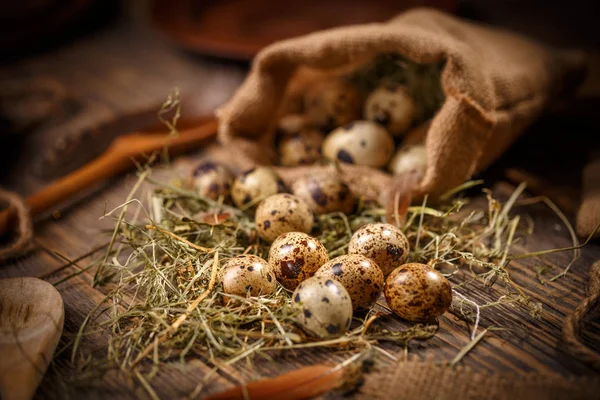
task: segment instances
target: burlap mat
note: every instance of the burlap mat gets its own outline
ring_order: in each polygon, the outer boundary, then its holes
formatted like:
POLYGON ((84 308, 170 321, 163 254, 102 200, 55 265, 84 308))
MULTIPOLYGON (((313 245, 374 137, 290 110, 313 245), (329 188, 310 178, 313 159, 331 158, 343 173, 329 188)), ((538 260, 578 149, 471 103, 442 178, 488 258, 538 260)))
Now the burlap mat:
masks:
POLYGON ((493 374, 475 371, 465 367, 451 367, 430 362, 408 361, 401 362, 384 373, 368 375, 357 398, 362 399, 380 399, 384 400, 399 399, 409 400, 416 399, 439 400, 514 400, 519 399, 570 400, 597 399, 600 392, 600 377, 590 377, 565 378, 552 374, 493 374))

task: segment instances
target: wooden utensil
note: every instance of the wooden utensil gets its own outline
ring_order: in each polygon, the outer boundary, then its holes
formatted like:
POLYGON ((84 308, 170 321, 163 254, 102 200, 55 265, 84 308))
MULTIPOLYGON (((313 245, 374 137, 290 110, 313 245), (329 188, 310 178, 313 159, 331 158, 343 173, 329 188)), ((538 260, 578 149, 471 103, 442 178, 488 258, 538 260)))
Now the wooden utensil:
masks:
POLYGON ((63 302, 60 293, 50 284, 37 278, 26 277, 0 280, 0 397, 5 400, 19 400, 32 398, 53 355, 63 330, 64 314, 63 302))
MULTIPOLYGON (((104 153, 91 162, 60 179, 53 182, 38 192, 27 198, 32 218, 50 209, 81 191, 103 180, 114 176, 126 170, 134 165, 132 161, 141 161, 153 152, 163 149, 168 148, 170 154, 175 155, 195 148, 213 139, 216 135, 218 127, 218 120, 212 119, 202 125, 192 129, 181 131, 178 136, 172 136, 165 134, 152 134, 136 132, 116 138, 104 153)), ((0 212, 0 237, 10 229, 15 210, 9 209, 0 212)))
POLYGON ((344 369, 329 365, 323 364, 316 364, 316 365, 300 368, 273 378, 269 378, 253 382, 243 386, 238 386, 231 389, 208 397, 206 400, 242 400, 246 399, 255 400, 264 400, 282 398, 293 400, 309 399, 320 395, 340 386, 344 380, 344 369))

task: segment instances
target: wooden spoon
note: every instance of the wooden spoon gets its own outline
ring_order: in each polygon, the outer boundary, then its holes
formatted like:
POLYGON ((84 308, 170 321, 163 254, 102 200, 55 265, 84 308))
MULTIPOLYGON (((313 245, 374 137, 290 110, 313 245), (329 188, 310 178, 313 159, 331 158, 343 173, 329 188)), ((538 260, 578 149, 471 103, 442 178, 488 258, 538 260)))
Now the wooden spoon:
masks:
POLYGON ((64 315, 63 301, 59 293, 51 284, 36 278, 25 277, 0 280, 0 397, 4 400, 12 400, 31 399, 46 370, 58 343, 63 329, 64 315))
MULTIPOLYGON (((168 147, 170 155, 178 154, 196 148, 200 145, 207 142, 216 136, 218 123, 214 118, 198 127, 182 131, 176 137, 165 134, 153 134, 138 132, 131 133, 115 139, 106 151, 96 159, 62 178, 51 183, 40 191, 27 198, 32 218, 50 209, 86 188, 103 180, 114 176, 134 166, 133 160, 140 161, 152 153, 168 147)), ((0 212, 0 237, 10 229, 15 213, 13 209, 8 209, 0 212)))

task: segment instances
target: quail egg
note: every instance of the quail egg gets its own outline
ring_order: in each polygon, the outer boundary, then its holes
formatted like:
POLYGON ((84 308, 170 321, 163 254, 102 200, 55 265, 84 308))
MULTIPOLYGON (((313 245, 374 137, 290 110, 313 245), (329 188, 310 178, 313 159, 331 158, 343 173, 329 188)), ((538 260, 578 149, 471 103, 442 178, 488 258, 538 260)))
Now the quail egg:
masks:
POLYGON ((304 106, 307 117, 311 120, 312 124, 326 132, 357 119, 361 117, 361 97, 353 85, 341 78, 330 77, 316 82, 307 89, 304 96, 304 106))
POLYGON ((377 124, 371 121, 360 120, 352 122, 333 131, 327 136, 323 144, 323 153, 326 158, 333 160, 339 160, 343 162, 374 167, 381 167, 387 164, 394 151, 394 141, 384 128, 377 124))
POLYGON ((290 194, 276 194, 268 197, 259 204, 255 214, 255 222, 258 233, 261 238, 268 242, 272 242, 279 236, 284 233, 291 232, 300 232, 309 233, 312 228, 314 220, 314 216, 308 205, 297 197, 290 194))
POLYGON ((224 293, 242 296, 251 295, 249 296, 267 295, 273 293, 276 287, 276 277, 270 265, 263 259, 254 255, 242 255, 231 258, 227 261, 223 267, 221 276, 222 280, 224 293))
POLYGON ((363 113, 366 119, 377 122, 383 126, 394 136, 399 136, 407 132, 412 125, 416 110, 416 105, 406 86, 402 85, 386 85, 380 87, 371 93, 366 99, 363 113))
POLYGON ((368 308, 375 303, 382 291, 384 283, 384 277, 382 272, 375 262, 361 255, 344 255, 336 258, 323 265, 314 275, 317 276, 336 280, 342 284, 348 292, 352 301, 353 309, 356 310, 364 308, 368 308))
POLYGON ((305 201, 316 215, 325 214, 338 211, 347 214, 351 214, 354 209, 355 203, 355 197, 349 188, 340 178, 333 174, 321 174, 315 175, 307 176, 296 181, 292 186, 292 192, 301 199, 305 201))
POLYGON ((310 129, 308 130, 302 130, 294 134, 282 138, 279 143, 278 150, 280 157, 280 163, 284 166, 289 166, 308 165, 313 163, 321 158, 321 146, 325 136, 317 130, 310 129))
POLYGON ((292 290, 296 288, 299 283, 312 276, 324 264, 330 260, 326 249, 318 240, 305 233, 299 232, 290 232, 280 235, 272 244, 269 253, 268 261, 276 275, 278 281, 287 289, 292 290))
POLYGON ((309 123, 308 119, 305 115, 301 114, 288 114, 283 116, 278 120, 277 127, 277 132, 283 135, 292 135, 297 133, 308 127, 309 123))
POLYGON ((427 166, 426 149, 423 144, 419 145, 405 146, 399 149, 393 157, 388 165, 388 169, 395 175, 410 173, 416 174, 422 178, 425 174, 427 166))
POLYGON ((304 281, 297 287, 292 296, 292 307, 298 311, 296 320, 302 329, 313 335, 321 338, 334 337, 342 335, 349 329, 352 318, 352 302, 346 289, 338 282, 332 279, 321 277, 313 277, 304 281))
POLYGON ((241 208, 250 206, 255 204, 262 199, 274 194, 285 191, 285 186, 277 174, 270 167, 255 167, 245 172, 236 178, 232 186, 231 195, 236 206, 241 208))
POLYGON ((408 256, 409 250, 409 243, 406 237, 400 229, 393 225, 384 223, 372 223, 364 226, 357 230, 353 235, 349 243, 348 253, 361 255, 374 261, 381 269, 385 276, 387 275, 400 265, 404 264, 408 256))
POLYGON ((385 289, 385 298, 393 312, 404 319, 415 322, 426 321, 442 315, 450 306, 452 302, 452 292, 450 284, 446 278, 437 271, 424 264, 416 263, 408 263, 397 268, 387 277, 385 289))
POLYGON ((223 166, 210 162, 204 162, 194 169, 191 179, 193 188, 197 192, 199 196, 209 198, 215 200, 222 196, 227 198, 230 194, 232 175, 228 169, 223 166))

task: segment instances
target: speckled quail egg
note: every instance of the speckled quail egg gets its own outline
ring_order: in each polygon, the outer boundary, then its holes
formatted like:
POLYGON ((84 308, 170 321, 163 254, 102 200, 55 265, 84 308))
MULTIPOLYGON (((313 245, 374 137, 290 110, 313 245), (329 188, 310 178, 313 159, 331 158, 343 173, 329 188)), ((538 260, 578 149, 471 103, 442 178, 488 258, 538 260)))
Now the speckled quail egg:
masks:
POLYGON ((388 169, 395 175, 410 173, 416 174, 420 177, 424 176, 426 171, 427 165, 426 150, 425 145, 420 145, 404 146, 397 151, 388 165, 388 169))
POLYGON ((332 160, 339 160, 343 162, 374 167, 381 167, 387 164, 394 151, 394 142, 390 134, 381 126, 371 121, 360 120, 352 122, 333 131, 327 136, 323 144, 322 150, 325 157, 332 160))
POLYGON ((292 296, 292 307, 298 311, 296 320, 300 327, 308 333, 321 338, 341 336, 349 329, 352 318, 352 303, 348 293, 342 284, 332 279, 321 277, 312 277, 303 282, 297 287, 292 296))
POLYGON ((292 188, 292 192, 301 199, 305 201, 316 215, 320 215, 338 211, 349 215, 354 209, 356 198, 349 188, 337 175, 331 174, 322 174, 306 176, 293 183, 292 188))
POLYGON ((222 196, 227 198, 230 194, 232 175, 228 169, 223 166, 210 162, 203 162, 197 167, 193 171, 191 179, 192 186, 199 196, 209 198, 215 200, 222 196))
POLYGON ((361 97, 353 85, 341 78, 330 77, 316 82, 307 89, 304 96, 304 106, 306 114, 314 126, 326 132, 357 119, 361 117, 361 97))
POLYGON ((399 136, 407 132, 412 125, 416 110, 416 105, 406 86, 402 85, 386 85, 380 87, 371 93, 366 99, 363 113, 366 119, 374 121, 382 125, 394 136, 399 136))
POLYGON ((314 275, 317 276, 336 280, 342 284, 348 292, 352 301, 353 309, 356 310, 370 307, 375 303, 381 293, 384 283, 384 277, 382 272, 375 262, 361 255, 344 255, 336 258, 323 265, 314 275))
POLYGON ((385 289, 385 298, 393 312, 404 319, 417 322, 430 320, 443 314, 450 306, 452 302, 452 292, 450 284, 446 278, 437 271, 424 264, 416 263, 411 263, 400 266, 387 277, 385 289))
POLYGON ((284 192, 286 188, 279 176, 269 167, 262 167, 258 166, 243 173, 235 179, 232 187, 231 194, 233 200, 236 206, 241 208, 256 204, 260 200, 277 193, 284 192))
POLYGON ((393 225, 384 223, 372 223, 364 226, 357 230, 353 235, 349 243, 348 253, 362 255, 374 261, 381 269, 385 276, 387 275, 400 265, 404 264, 408 256, 409 250, 409 243, 406 237, 400 229, 393 225))
POLYGON ((232 258, 227 261, 223 267, 221 276, 224 293, 245 296, 248 294, 251 296, 266 295, 273 293, 276 287, 276 277, 270 265, 263 258, 253 255, 241 255, 232 258))
POLYGON ((255 223, 259 236, 264 240, 270 243, 283 233, 294 232, 310 233, 314 222, 314 216, 308 205, 297 197, 290 194, 276 194, 268 197, 259 204, 255 214, 255 223))
POLYGON ((321 158, 321 146, 325 136, 317 130, 311 129, 306 130, 302 130, 294 134, 284 137, 279 141, 278 150, 280 157, 280 163, 284 166, 289 166, 308 165, 313 163, 321 158))
POLYGON ((299 283, 312 276, 324 264, 330 260, 326 249, 318 240, 305 233, 299 232, 290 232, 280 235, 272 244, 269 253, 268 261, 276 275, 278 281, 287 289, 292 290, 296 288, 299 283))
POLYGON ((278 133, 284 136, 288 135, 292 135, 297 133, 308 127, 310 124, 306 115, 302 114, 288 114, 281 117, 278 121, 276 129, 278 133))

